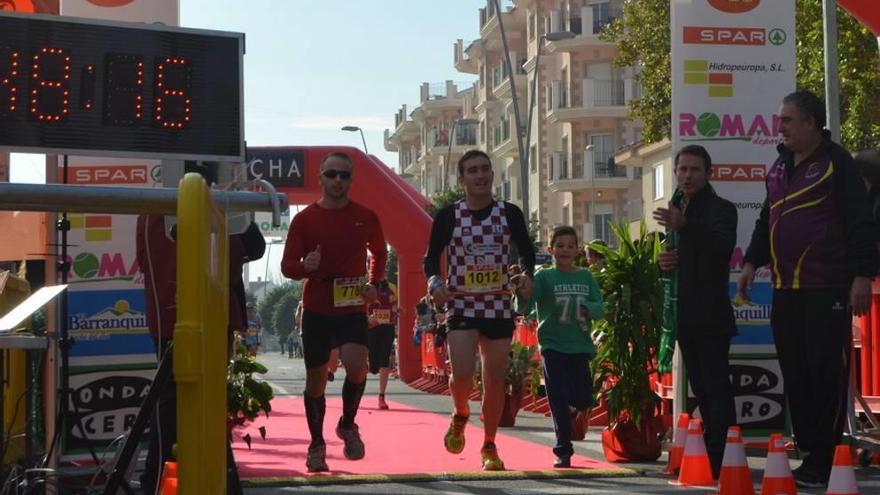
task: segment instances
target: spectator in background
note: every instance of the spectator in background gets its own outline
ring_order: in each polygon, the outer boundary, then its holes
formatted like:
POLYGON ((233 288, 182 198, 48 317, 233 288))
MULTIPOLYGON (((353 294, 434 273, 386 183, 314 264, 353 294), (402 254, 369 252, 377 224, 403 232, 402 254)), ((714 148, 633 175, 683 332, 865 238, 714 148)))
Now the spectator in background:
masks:
POLYGON ((871 208, 872 217, 880 226, 880 150, 875 148, 860 151, 854 155, 854 161, 863 179, 866 188, 868 192, 869 203, 871 208))
MULTIPOLYGON (((606 261, 605 256, 601 253, 594 249, 587 247, 587 262, 589 267, 595 270, 600 270, 604 268, 606 261)), ((595 239, 589 243, 592 245, 598 245, 607 247, 607 243, 601 239, 595 239)))

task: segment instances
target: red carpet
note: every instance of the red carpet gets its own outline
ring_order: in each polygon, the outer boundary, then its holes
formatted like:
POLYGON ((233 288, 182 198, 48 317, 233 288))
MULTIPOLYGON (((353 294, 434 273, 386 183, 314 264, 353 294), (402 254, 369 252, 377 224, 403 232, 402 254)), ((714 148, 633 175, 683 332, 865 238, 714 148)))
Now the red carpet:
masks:
MULTIPOLYGON (((324 434, 327 445, 327 461, 331 471, 319 475, 323 477, 347 478, 351 475, 390 475, 401 478, 424 476, 449 476, 455 473, 480 472, 480 451, 483 429, 471 423, 466 430, 467 445, 460 455, 449 454, 444 449, 442 439, 448 425, 448 417, 413 408, 399 403, 389 402, 390 410, 376 410, 374 397, 367 397, 357 419, 366 448, 366 457, 358 461, 347 461, 342 454, 343 442, 336 437, 334 429, 341 412, 341 398, 328 398, 324 434)), ((273 412, 269 418, 262 417, 253 424, 235 432, 233 446, 241 479, 257 482, 261 479, 315 477, 305 471, 305 457, 309 439, 301 397, 279 397, 272 401, 273 412), (253 437, 251 450, 241 438, 246 432, 253 437), (266 426, 267 438, 261 439, 257 430, 261 426, 266 426)), ((553 456, 550 444, 541 445, 522 440, 499 432, 495 442, 508 471, 540 471, 552 469, 553 456)), ((568 471, 584 474, 582 470, 596 470, 597 474, 629 474, 633 472, 604 462, 581 456, 574 456, 571 470, 561 470, 560 477, 568 471)))

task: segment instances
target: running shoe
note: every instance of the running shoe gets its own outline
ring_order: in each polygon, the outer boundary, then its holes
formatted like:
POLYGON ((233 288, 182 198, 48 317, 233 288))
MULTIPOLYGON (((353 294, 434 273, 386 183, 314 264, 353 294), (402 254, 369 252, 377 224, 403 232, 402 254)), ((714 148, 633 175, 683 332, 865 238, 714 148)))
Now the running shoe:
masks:
POLYGON ((453 415, 449 428, 444 438, 444 444, 447 452, 454 454, 459 454, 464 450, 465 444, 464 430, 468 420, 468 416, 463 416, 453 415))
POLYGON ((499 457, 495 444, 491 442, 486 442, 480 450, 482 461, 482 469, 485 471, 501 471, 505 470, 504 463, 499 457))
POLYGON ((556 458, 553 464, 553 468, 571 468, 571 455, 561 455, 556 458))
POLYGON ((378 399, 378 409, 383 410, 388 410, 389 408, 388 404, 387 403, 384 398, 385 397, 380 396, 378 399))
POLYGON ((336 433, 338 437, 344 441, 344 446, 343 453, 346 459, 351 460, 357 460, 362 459, 365 455, 365 446, 359 434, 359 427, 354 423, 347 427, 342 425, 342 417, 336 427, 336 433))
POLYGON ((308 450, 306 464, 308 472, 323 472, 329 470, 325 457, 326 457, 326 448, 325 444, 316 445, 310 446, 308 450))

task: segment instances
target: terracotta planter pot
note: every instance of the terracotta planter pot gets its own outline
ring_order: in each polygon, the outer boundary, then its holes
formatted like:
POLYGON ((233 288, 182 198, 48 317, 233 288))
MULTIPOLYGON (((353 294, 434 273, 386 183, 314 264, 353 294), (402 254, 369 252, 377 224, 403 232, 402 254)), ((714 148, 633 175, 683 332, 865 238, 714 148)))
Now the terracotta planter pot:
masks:
POLYGON ((659 458, 661 454, 661 438, 664 432, 662 418, 658 415, 651 416, 649 411, 641 419, 641 424, 638 428, 628 417, 623 418, 611 426, 602 431, 602 445, 606 460, 610 462, 624 462, 653 461, 659 458))

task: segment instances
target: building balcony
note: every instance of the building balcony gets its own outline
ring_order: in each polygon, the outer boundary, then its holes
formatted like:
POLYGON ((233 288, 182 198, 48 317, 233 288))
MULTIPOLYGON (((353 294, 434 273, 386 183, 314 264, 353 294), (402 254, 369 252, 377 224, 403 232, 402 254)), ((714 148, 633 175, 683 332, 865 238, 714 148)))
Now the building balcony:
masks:
POLYGON ((477 62, 467 53, 474 45, 472 42, 466 49, 461 38, 454 43, 454 65, 456 70, 460 72, 472 74, 479 74, 479 70, 477 62))
POLYGON ((452 81, 448 80, 443 83, 422 83, 420 90, 420 100, 421 104, 413 113, 413 117, 417 120, 422 117, 433 115, 436 112, 451 109, 460 109, 463 103, 464 92, 458 91, 458 84, 452 81))
POLYGON ((594 189, 625 189, 629 187, 631 180, 627 173, 627 169, 611 165, 610 159, 612 155, 590 151, 568 154, 559 151, 551 153, 550 158, 551 173, 548 182, 548 189, 553 192, 570 192, 594 189))
MULTIPOLYGON (((519 59, 512 57, 511 59, 514 71, 514 75, 513 80, 519 93, 518 96, 522 97, 524 93, 528 90, 528 76, 523 67, 526 59, 519 59)), ((512 98, 511 83, 511 79, 504 74, 496 79, 492 92, 493 96, 498 99, 512 98)))
POLYGON ((579 11, 573 11, 567 15, 561 10, 553 10, 548 17, 548 32, 555 32, 566 31, 574 33, 575 37, 568 39, 549 42, 547 48, 548 53, 561 52, 571 52, 580 50, 586 47, 593 47, 598 44, 612 46, 613 44, 601 40, 598 36, 604 28, 620 16, 620 7, 611 8, 606 4, 595 4, 582 7, 579 11))
POLYGON ((479 9, 480 34, 483 39, 489 38, 499 26, 499 20, 494 7, 494 2, 489 0, 486 7, 479 9))
POLYGON ((619 80, 600 80, 590 78, 581 80, 581 92, 577 98, 572 98, 566 90, 562 81, 552 81, 547 88, 547 106, 548 110, 547 117, 549 123, 564 122, 572 122, 580 120, 606 117, 623 118, 628 117, 627 102, 632 98, 633 86, 633 79, 619 80))

